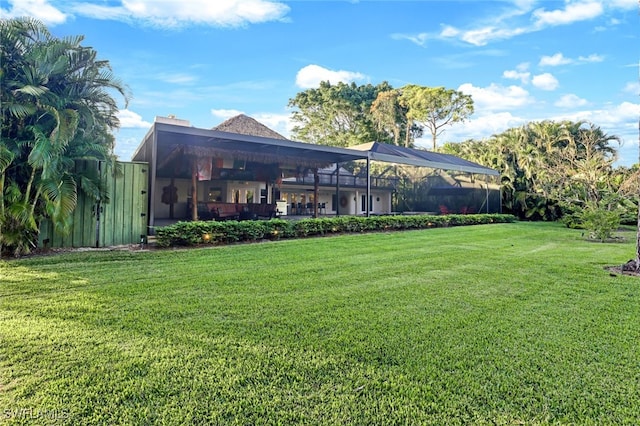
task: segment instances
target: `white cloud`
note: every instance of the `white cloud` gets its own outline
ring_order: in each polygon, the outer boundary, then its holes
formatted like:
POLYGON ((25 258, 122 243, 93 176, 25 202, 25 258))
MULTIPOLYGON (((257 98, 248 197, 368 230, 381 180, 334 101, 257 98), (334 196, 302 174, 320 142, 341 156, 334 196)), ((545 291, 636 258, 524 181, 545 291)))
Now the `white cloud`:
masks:
POLYGON ((271 0, 227 0, 223 1, 195 0, 184 1, 178 0, 122 0, 122 6, 107 6, 85 3, 76 3, 72 9, 76 13, 98 19, 108 19, 128 21, 133 20, 139 20, 154 25, 165 27, 179 27, 191 24, 211 25, 221 27, 234 27, 277 20, 283 20, 291 8, 282 2, 271 0))
POLYGON ((577 60, 565 57, 562 53, 557 53, 551 56, 542 56, 539 62, 539 66, 542 67, 548 66, 550 67, 570 64, 577 63, 593 63, 600 62, 604 61, 604 56, 596 54, 591 54, 587 56, 579 56, 577 60))
POLYGON ((516 68, 516 70, 507 70, 503 72, 503 77, 509 79, 520 80, 524 84, 528 84, 530 79, 530 72, 528 71, 529 63, 520 63, 516 68))
MULTIPOLYGON (((528 121, 523 118, 515 116, 508 112, 495 112, 472 117, 471 119, 461 123, 455 123, 443 133, 439 140, 439 145, 446 142, 460 142, 471 139, 478 140, 482 140, 503 132, 510 128, 521 126, 528 121)), ((419 146, 432 147, 432 142, 430 138, 422 138, 416 141, 419 146)))
POLYGON ((557 66, 562 65, 569 64, 573 62, 571 59, 567 58, 561 53, 557 53, 551 56, 544 56, 540 59, 539 66, 543 67, 546 66, 557 66))
POLYGON ((565 9, 557 9, 552 11, 548 11, 544 9, 538 9, 532 14, 536 20, 536 26, 540 27, 571 24, 571 23, 581 21, 592 19, 602 14, 604 10, 603 5, 598 1, 589 0, 591 1, 580 1, 572 3, 567 3, 565 9))
POLYGON ((640 104, 636 104, 629 102, 624 102, 618 105, 613 105, 603 110, 593 111, 593 121, 597 124, 601 124, 608 127, 616 127, 614 126, 631 128, 637 135, 638 127, 638 119, 640 116, 640 104))
POLYGON ((533 100, 528 91, 518 86, 513 85, 506 87, 493 84, 485 88, 476 87, 469 83, 465 83, 458 88, 459 91, 472 96, 476 110, 485 110, 489 111, 515 109, 533 103, 533 100))
POLYGON ((430 37, 427 33, 420 33, 416 35, 396 33, 391 35, 391 39, 402 40, 408 40, 420 46, 424 46, 430 37))
POLYGON ((629 9, 634 9, 638 7, 638 1, 636 0, 608 0, 606 5, 612 8, 629 9))
POLYGON ((518 27, 514 28, 498 28, 490 26, 478 29, 465 31, 461 33, 461 39, 464 41, 476 46, 483 46, 492 41, 509 39, 515 36, 528 32, 527 29, 518 27))
POLYGON ((194 82, 198 79, 195 75, 180 73, 176 73, 174 74, 162 74, 158 76, 158 79, 165 82, 173 84, 189 84, 194 82))
POLYGON ((607 105, 600 109, 578 111, 549 118, 558 121, 562 120, 581 121, 591 122, 598 126, 607 134, 617 136, 621 139, 622 146, 619 152, 619 164, 630 165, 638 161, 638 118, 640 115, 640 104, 634 104, 627 101, 617 105, 607 105), (628 146, 632 143, 633 150, 628 146))
POLYGON ((141 116, 134 112, 127 109, 118 111, 118 118, 120 121, 120 128, 151 128, 152 123, 143 120, 141 116))
POLYGON ((317 88, 322 81, 328 81, 332 84, 336 84, 339 82, 349 82, 363 80, 366 78, 363 74, 357 72, 345 71, 343 70, 335 71, 313 64, 304 67, 297 72, 296 79, 296 85, 301 88, 305 89, 310 88, 317 88))
POLYGON ((566 0, 564 9, 548 10, 542 8, 532 9, 537 2, 533 0, 520 0, 509 3, 512 7, 501 10, 499 14, 492 14, 487 17, 477 17, 475 27, 463 29, 444 23, 439 33, 396 36, 393 38, 410 40, 419 45, 424 45, 429 38, 448 40, 456 39, 477 46, 483 46, 495 41, 506 40, 521 35, 538 31, 550 26, 566 25, 581 21, 592 19, 604 14, 604 7, 628 9, 634 0, 612 0, 608 2, 601 0, 580 0, 574 1, 566 0), (521 18, 526 15, 530 15, 529 20, 531 24, 523 25, 521 18))
POLYGON ((216 125, 228 119, 236 116, 240 114, 248 115, 269 128, 279 133, 288 139, 295 124, 291 122, 289 113, 270 113, 266 112, 249 114, 243 111, 232 109, 212 109, 210 113, 221 121, 216 125))
POLYGON ((243 111, 232 109, 211 109, 211 114, 215 117, 219 118, 223 121, 230 118, 244 113, 243 111))
POLYGON ((5 19, 27 16, 37 19, 46 25, 50 25, 51 26, 64 23, 67 19, 68 16, 60 10, 50 4, 49 0, 7 0, 10 6, 8 9, 0 8, 0 18, 5 19))
POLYGON ((579 56, 578 60, 581 62, 593 63, 598 62, 603 62, 605 58, 601 55, 595 54, 591 54, 591 55, 584 57, 586 56, 579 56))
POLYGON ((585 99, 581 98, 574 94, 568 94, 560 97, 554 104, 556 107, 565 108, 573 108, 583 106, 589 103, 585 99))
POLYGON ((637 82, 631 82, 626 84, 623 90, 625 93, 629 93, 633 95, 640 96, 640 82, 635 81, 637 82))
POLYGON ((443 29, 438 36, 438 38, 445 39, 458 38, 463 41, 476 46, 482 46, 486 45, 491 41, 508 39, 518 35, 526 33, 528 29, 519 27, 513 28, 502 28, 495 25, 490 25, 475 29, 465 30, 461 30, 451 26, 444 26, 443 29))
POLYGON ((114 153, 120 161, 128 161, 132 159, 134 153, 139 145, 141 141, 145 134, 135 135, 131 134, 132 131, 121 130, 115 134, 116 138, 114 153))
POLYGON ((536 87, 542 90, 550 91, 554 90, 558 88, 559 84, 558 80, 550 73, 542 73, 544 74, 537 75, 532 78, 532 84, 536 87))
POLYGON ((440 33, 440 36, 445 38, 449 38, 456 37, 461 33, 461 31, 452 26, 448 25, 444 26, 440 33))
POLYGON ((285 137, 289 139, 294 125, 290 118, 291 114, 287 113, 283 113, 279 114, 275 113, 257 113, 252 115, 253 118, 262 123, 271 129, 279 133, 285 137))

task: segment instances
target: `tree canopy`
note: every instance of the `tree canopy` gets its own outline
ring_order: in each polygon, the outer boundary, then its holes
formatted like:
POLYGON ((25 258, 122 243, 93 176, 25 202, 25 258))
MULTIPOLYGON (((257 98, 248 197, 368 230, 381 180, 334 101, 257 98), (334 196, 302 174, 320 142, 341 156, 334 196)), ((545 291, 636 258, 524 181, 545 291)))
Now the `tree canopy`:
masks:
POLYGON ((406 116, 409 122, 415 122, 427 127, 432 137, 433 150, 437 150, 437 138, 444 130, 445 126, 466 120, 474 111, 473 101, 471 96, 458 91, 441 87, 425 87, 414 85, 407 85, 402 88, 399 102, 406 110, 406 116))
POLYGON ((388 90, 392 87, 385 82, 375 86, 370 84, 359 86, 354 83, 348 84, 343 83, 333 84, 326 82, 321 82, 320 86, 299 93, 293 98, 289 100, 289 106, 295 108, 292 114, 292 120, 297 123, 293 129, 293 136, 298 140, 318 144, 346 147, 376 140, 385 136, 377 130, 369 112, 372 104, 379 92, 388 90))
POLYGON ((126 102, 129 97, 127 88, 113 75, 108 61, 98 59, 96 50, 82 46, 83 36, 59 39, 52 36, 44 25, 33 19, 2 19, 0 23, 0 96, 2 121, 0 132, 0 251, 11 250, 18 254, 29 250, 37 236, 39 220, 44 217, 51 218, 57 231, 64 232, 68 229, 79 190, 96 199, 104 197, 98 177, 75 172, 74 159, 113 160, 114 139, 111 132, 120 125, 117 117, 118 107, 113 95, 120 94, 126 102))
POLYGON ((296 108, 292 114, 292 120, 297 123, 293 130, 293 135, 296 139, 313 143, 345 147, 373 141, 398 145, 402 144, 406 147, 412 147, 415 139, 422 136, 424 127, 429 129, 435 150, 438 136, 443 132, 445 126, 466 120, 474 111, 472 97, 461 92, 441 87, 426 87, 415 85, 407 85, 399 89, 394 89, 386 81, 376 86, 339 83, 335 85, 323 81, 318 88, 313 88, 299 93, 289 101, 289 106, 296 108))

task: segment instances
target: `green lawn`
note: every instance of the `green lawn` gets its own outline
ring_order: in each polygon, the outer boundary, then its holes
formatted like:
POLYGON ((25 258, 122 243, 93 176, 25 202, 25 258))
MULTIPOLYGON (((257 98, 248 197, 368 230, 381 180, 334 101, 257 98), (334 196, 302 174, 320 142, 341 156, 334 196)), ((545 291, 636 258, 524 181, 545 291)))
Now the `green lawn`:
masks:
POLYGON ((554 224, 521 223, 341 236, 196 249, 141 252, 87 252, 0 262, 0 423, 117 424, 573 424, 640 424, 640 278, 610 275, 602 266, 623 263, 635 255, 633 232, 628 243, 602 244, 585 241, 580 232, 554 224))

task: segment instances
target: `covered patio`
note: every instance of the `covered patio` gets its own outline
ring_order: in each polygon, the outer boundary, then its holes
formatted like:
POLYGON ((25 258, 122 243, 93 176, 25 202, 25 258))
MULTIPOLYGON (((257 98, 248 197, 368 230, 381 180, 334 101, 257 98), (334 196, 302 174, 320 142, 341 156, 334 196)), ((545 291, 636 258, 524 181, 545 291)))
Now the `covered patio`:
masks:
POLYGON ((454 170, 488 176, 497 175, 496 171, 453 156, 375 143, 348 148, 342 148, 291 141, 246 116, 238 116, 213 129, 203 129, 190 126, 189 122, 171 117, 158 117, 134 154, 133 161, 143 161, 149 164, 148 187, 148 224, 150 232, 161 223, 178 220, 269 217, 302 213, 314 217, 324 214, 338 215, 349 214, 363 215, 392 213, 392 198, 396 183, 393 176, 371 176, 371 161, 454 170), (347 173, 341 165, 351 162, 363 163, 362 172, 358 175, 347 173))

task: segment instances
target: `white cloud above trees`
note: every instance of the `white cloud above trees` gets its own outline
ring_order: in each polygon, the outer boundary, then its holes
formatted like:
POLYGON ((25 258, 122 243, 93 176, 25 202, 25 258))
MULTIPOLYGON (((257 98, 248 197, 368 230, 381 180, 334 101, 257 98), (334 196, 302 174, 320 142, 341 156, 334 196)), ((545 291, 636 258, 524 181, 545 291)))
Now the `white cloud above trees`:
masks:
MULTIPOLYGON (((425 45, 427 40, 433 39, 461 41, 476 46, 483 46, 493 42, 507 40, 522 35, 543 30, 549 27, 568 25, 578 22, 591 20, 602 16, 608 10, 616 9, 627 10, 637 6, 637 0, 565 0, 563 7, 555 8, 536 7, 537 4, 546 3, 529 0, 512 1, 511 9, 504 9, 501 14, 487 17, 479 17, 475 20, 476 24, 466 28, 460 28, 446 23, 442 24, 441 30, 436 32, 422 32, 415 34, 393 34, 392 38, 400 40, 409 40, 421 46, 425 45)), ((549 2, 553 6, 561 2, 549 2)))
POLYGON ((587 20, 595 18, 603 13, 604 7, 601 1, 578 1, 576 2, 568 2, 564 9, 547 10, 542 8, 534 11, 533 16, 535 19, 535 25, 541 27, 572 24, 570 23, 587 20))
POLYGON ((49 25, 63 24, 70 16, 79 15, 96 19, 131 22, 136 21, 155 26, 173 28, 191 25, 205 25, 219 27, 235 27, 272 21, 285 20, 291 8, 282 2, 273 0, 229 0, 221 1, 199 0, 123 0, 119 3, 105 2, 67 2, 48 0, 8 0, 9 8, 0 10, 3 17, 32 16, 49 25))
POLYGON ((148 128, 153 124, 143 120, 143 118, 138 114, 130 110, 126 109, 121 109, 118 113, 118 118, 120 122, 120 128, 148 128))
POLYGON ((529 63, 522 63, 517 66, 515 70, 507 70, 503 72, 503 77, 509 79, 520 80, 522 84, 528 84, 530 80, 531 74, 529 71, 529 63))
POLYGON ((221 122, 225 120, 236 116, 242 114, 246 114, 242 111, 234 109, 211 109, 211 114, 215 117, 221 119, 221 122))
POLYGON ((559 87, 559 83, 557 79, 553 75, 549 73, 542 73, 544 74, 535 75, 531 81, 532 85, 539 89, 547 91, 553 91, 559 87))
POLYGON ((8 3, 0 3, 0 18, 6 19, 9 18, 15 18, 25 16, 29 16, 37 19, 47 25, 55 25, 64 23, 67 19, 68 15, 50 4, 49 0, 8 0, 8 3))
POLYGON ((563 108, 571 108, 580 107, 588 104, 588 101, 574 94, 567 94, 560 97, 554 104, 556 107, 563 108))
POLYGON ((473 97, 475 108, 490 111, 515 109, 533 103, 533 99, 527 90, 519 86, 511 85, 506 87, 493 83, 487 87, 477 87, 470 83, 466 83, 457 88, 460 91, 473 97))
POLYGON ((318 65, 312 64, 306 66, 299 70, 296 76, 296 85, 301 88, 305 89, 318 87, 322 81, 328 81, 332 84, 336 84, 340 82, 346 83, 350 82, 366 80, 366 76, 358 72, 342 70, 337 71, 328 69, 318 65))

